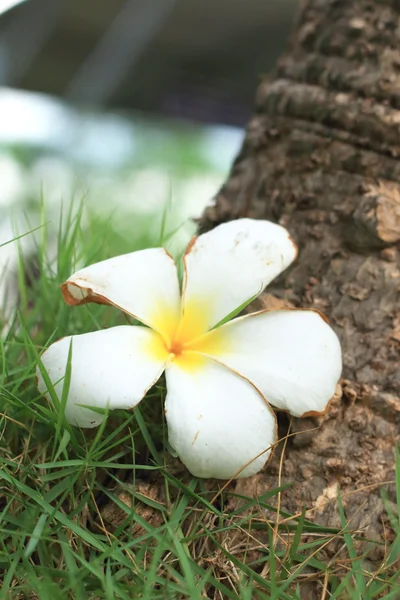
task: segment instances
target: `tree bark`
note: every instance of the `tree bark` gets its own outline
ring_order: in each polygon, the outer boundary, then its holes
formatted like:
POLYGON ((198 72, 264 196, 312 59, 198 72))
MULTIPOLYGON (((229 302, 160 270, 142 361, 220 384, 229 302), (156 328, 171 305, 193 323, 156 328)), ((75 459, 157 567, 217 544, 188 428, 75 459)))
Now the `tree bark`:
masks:
MULTIPOLYGON (((344 361, 342 390, 323 419, 292 420, 292 432, 305 432, 288 439, 283 457, 282 482, 296 483, 281 498, 282 508, 296 514, 305 506, 312 511, 308 515, 321 523, 340 527, 336 498, 340 488, 351 529, 365 532, 369 538, 390 536, 380 492, 383 484, 388 489, 389 501, 395 502, 394 486, 389 483, 394 477, 394 449, 400 426, 400 256, 398 243, 400 239, 400 14, 400 0, 309 0, 303 4, 285 55, 281 58, 273 75, 262 80, 257 93, 255 112, 248 125, 244 144, 214 205, 206 211, 201 225, 207 230, 219 223, 243 216, 276 221, 287 227, 299 245, 299 257, 294 265, 267 292, 298 307, 315 307, 325 312, 342 342, 344 361)), ((259 492, 277 485, 281 458, 279 450, 265 472, 257 477, 259 492)), ((281 435, 287 432, 288 417, 279 415, 281 435)), ((272 299, 265 295, 259 302, 268 304, 272 299)))

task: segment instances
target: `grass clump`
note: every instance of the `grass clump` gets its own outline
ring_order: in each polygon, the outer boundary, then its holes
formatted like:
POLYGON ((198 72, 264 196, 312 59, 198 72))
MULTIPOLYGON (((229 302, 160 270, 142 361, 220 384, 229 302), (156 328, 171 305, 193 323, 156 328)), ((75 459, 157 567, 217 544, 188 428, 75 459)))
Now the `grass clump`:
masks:
MULTIPOLYGON (((392 546, 386 549, 384 562, 374 568, 357 549, 358 536, 351 529, 339 497, 341 529, 322 527, 307 519, 305 511, 293 516, 278 508, 285 485, 254 498, 235 492, 234 486, 192 478, 169 452, 163 415, 165 387, 161 381, 135 411, 115 411, 98 430, 82 431, 66 424, 58 413, 42 399, 35 388, 34 373, 42 349, 57 338, 126 323, 128 317, 112 307, 88 305, 73 309, 64 306, 59 286, 77 267, 140 248, 159 245, 160 239, 148 239, 143 228, 128 243, 114 232, 108 221, 88 218, 82 226, 82 210, 69 209, 60 222, 56 238, 56 252, 52 252, 51 229, 47 223, 36 234, 36 251, 33 261, 21 256, 19 272, 19 310, 12 323, 5 324, 0 342, 1 359, 0 400, 0 569, 2 576, 0 600, 24 598, 90 600, 133 599, 201 599, 282 600, 312 598, 350 600, 400 597, 396 564, 400 550, 400 517, 388 506, 388 517, 395 536, 392 546), (327 560, 324 551, 333 539, 343 542, 340 554, 327 560)), ((163 220, 161 242, 171 237, 163 220)), ((397 492, 400 499, 400 463, 397 459, 397 492)))

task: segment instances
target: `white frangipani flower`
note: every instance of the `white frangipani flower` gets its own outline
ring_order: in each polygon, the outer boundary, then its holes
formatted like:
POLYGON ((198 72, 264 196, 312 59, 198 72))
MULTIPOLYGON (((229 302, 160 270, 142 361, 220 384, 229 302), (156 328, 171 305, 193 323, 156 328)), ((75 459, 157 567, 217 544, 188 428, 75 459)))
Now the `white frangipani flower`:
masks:
MULTIPOLYGON (((263 467, 277 438, 276 419, 269 403, 296 416, 323 412, 334 393, 341 371, 341 350, 337 336, 318 312, 313 310, 267 310, 237 318, 215 328, 225 317, 259 292, 295 259, 297 250, 288 232, 281 226, 265 221, 239 219, 222 225, 194 239, 189 245, 184 258, 184 280, 181 294, 174 260, 163 248, 149 249, 109 259, 80 270, 61 286, 64 298, 70 306, 93 302, 115 305, 147 326, 119 326, 96 332, 64 338, 50 346, 42 356, 43 364, 60 399, 70 346, 72 341, 71 377, 65 413, 70 423, 83 427, 96 427, 104 417, 86 406, 129 409, 135 407, 165 370, 167 393, 165 408, 170 443, 189 470, 196 476, 226 479, 252 475, 263 467)), ((38 368, 38 387, 41 392, 49 394, 38 368)))

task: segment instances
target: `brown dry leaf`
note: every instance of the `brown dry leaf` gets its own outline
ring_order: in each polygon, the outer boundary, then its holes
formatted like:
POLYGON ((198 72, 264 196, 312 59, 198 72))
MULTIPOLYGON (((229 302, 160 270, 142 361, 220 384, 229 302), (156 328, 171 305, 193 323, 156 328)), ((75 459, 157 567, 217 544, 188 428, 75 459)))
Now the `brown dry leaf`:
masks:
POLYGON ((371 186, 368 195, 376 196, 377 200, 376 214, 377 226, 377 231, 380 238, 384 241, 390 243, 397 242, 400 238, 400 193, 398 184, 394 182, 384 181, 380 181, 378 186, 371 186))
MULTIPOLYGON (((131 493, 127 488, 116 492, 118 499, 126 505, 130 510, 134 510, 136 514, 146 521, 154 527, 159 527, 163 522, 163 517, 162 512, 140 500, 140 495, 163 505, 164 501, 161 488, 153 484, 137 481, 132 487, 131 493)), ((127 512, 110 500, 100 511, 103 520, 106 525, 114 529, 120 526, 127 518, 127 512)), ((133 535, 140 536, 146 532, 138 523, 134 523, 132 531, 133 535)))

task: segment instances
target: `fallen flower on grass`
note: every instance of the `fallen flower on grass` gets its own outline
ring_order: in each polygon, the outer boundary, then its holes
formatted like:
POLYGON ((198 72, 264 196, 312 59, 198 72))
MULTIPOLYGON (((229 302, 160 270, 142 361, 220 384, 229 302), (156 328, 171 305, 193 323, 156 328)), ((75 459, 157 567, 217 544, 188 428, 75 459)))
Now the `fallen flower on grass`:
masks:
POLYGON ((341 351, 338 338, 321 314, 314 310, 291 309, 267 310, 227 320, 295 260, 297 249, 288 232, 281 226, 265 221, 241 219, 221 225, 191 241, 184 256, 184 279, 181 294, 175 262, 163 248, 148 249, 109 259, 80 270, 61 286, 64 299, 70 306, 91 302, 112 305, 133 316, 146 326, 119 326, 91 333, 66 337, 51 345, 42 355, 42 369, 37 369, 39 391, 50 396, 42 375, 45 371, 61 399, 69 355, 71 368, 65 414, 70 423, 82 427, 97 427, 105 417, 87 407, 129 409, 135 407, 165 370, 167 386, 165 409, 170 443, 193 476, 223 478, 251 476, 264 466, 277 439, 276 417, 269 404, 298 416, 323 412, 334 393, 341 373, 341 351))

